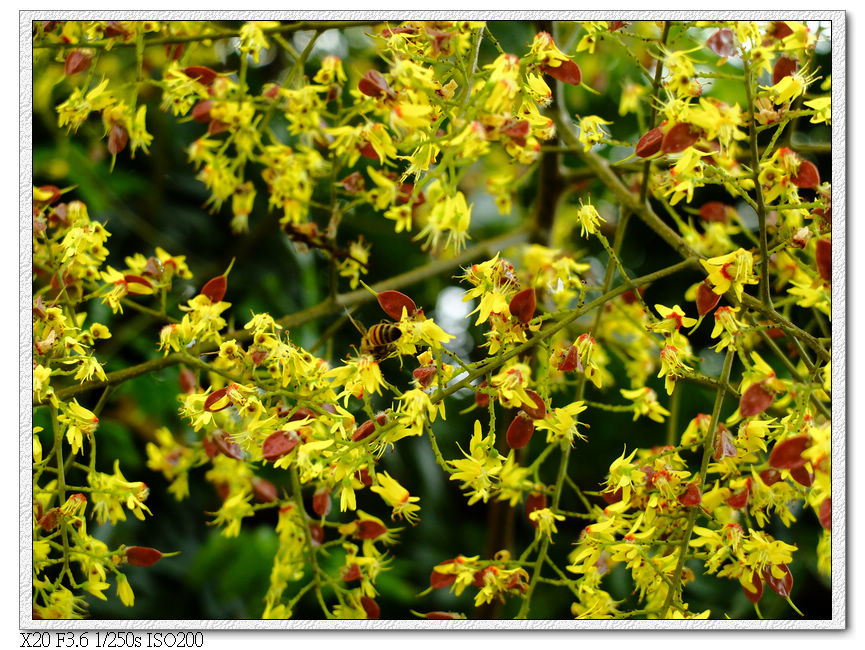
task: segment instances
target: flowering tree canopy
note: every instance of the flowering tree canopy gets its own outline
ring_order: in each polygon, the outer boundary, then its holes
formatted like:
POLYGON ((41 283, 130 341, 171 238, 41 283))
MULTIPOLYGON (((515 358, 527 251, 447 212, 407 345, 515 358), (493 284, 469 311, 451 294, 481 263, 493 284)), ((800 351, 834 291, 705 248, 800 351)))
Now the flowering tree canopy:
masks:
POLYGON ((484 22, 480 21, 94 21, 33 22, 33 618, 242 618, 824 618, 830 616, 831 528, 831 77, 828 23, 727 21, 484 22), (162 609, 188 591, 191 603, 181 612, 162 609))

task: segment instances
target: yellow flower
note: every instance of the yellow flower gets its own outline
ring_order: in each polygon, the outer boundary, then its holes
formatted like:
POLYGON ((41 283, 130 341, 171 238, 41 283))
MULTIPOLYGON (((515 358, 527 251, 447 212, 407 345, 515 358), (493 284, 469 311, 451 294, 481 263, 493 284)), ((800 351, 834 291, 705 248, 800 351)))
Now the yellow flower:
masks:
POLYGON ((124 574, 118 573, 116 578, 117 584, 116 583, 117 594, 123 604, 128 607, 132 607, 134 604, 134 592, 129 584, 128 580, 124 574))
POLYGON ((386 472, 381 472, 376 474, 377 485, 370 486, 370 490, 380 495, 383 500, 393 509, 392 517, 404 518, 412 524, 418 520, 416 513, 420 508, 416 503, 420 500, 418 496, 411 496, 409 492, 386 472))

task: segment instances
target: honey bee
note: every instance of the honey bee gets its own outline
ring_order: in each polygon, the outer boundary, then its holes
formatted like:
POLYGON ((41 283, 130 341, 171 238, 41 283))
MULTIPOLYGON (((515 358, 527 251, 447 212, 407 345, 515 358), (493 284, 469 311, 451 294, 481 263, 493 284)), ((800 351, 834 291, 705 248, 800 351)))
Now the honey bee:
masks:
POLYGON ((377 359, 382 359, 388 356, 393 349, 393 344, 401 338, 402 332, 398 325, 390 323, 380 323, 369 328, 363 337, 361 347, 362 352, 369 353, 377 359))
POLYGON ((369 354, 377 360, 381 360, 389 356, 394 348, 394 344, 399 340, 403 333, 399 326, 393 323, 384 322, 374 325, 368 329, 364 328, 355 321, 347 311, 346 313, 349 319, 362 334, 361 347, 361 353, 369 354))

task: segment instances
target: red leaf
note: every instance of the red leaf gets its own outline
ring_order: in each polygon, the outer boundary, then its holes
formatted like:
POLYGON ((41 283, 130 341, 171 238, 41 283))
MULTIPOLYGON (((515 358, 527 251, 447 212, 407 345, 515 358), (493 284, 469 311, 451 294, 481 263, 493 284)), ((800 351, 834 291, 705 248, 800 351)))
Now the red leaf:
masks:
POLYGON ((207 86, 211 84, 218 75, 216 71, 204 66, 192 65, 194 66, 189 66, 183 69, 183 73, 190 78, 198 80, 200 83, 207 86))
POLYGON ((642 136, 638 142, 635 151, 636 155, 643 158, 647 158, 653 156, 661 149, 661 145, 664 137, 661 127, 657 127, 652 129, 642 136))
POLYGON ((791 572, 786 564, 776 565, 785 571, 785 575, 780 579, 773 576, 769 567, 763 569, 762 573, 762 577, 766 584, 777 594, 783 598, 788 598, 791 593, 793 585, 793 577, 791 572))
POLYGON ((820 184, 820 177, 816 166, 809 161, 802 161, 800 165, 796 176, 792 178, 793 184, 800 188, 817 188, 820 184))
POLYGON ((748 599, 752 604, 756 604, 762 598, 763 592, 763 583, 755 571, 752 578, 752 583, 754 587, 755 591, 748 591, 743 585, 742 589, 748 599))
POLYGON ((819 519, 822 526, 827 530, 831 530, 831 497, 827 497, 821 504, 819 510, 819 519))
POLYGON ((823 280, 831 283, 831 240, 825 239, 818 239, 816 243, 816 249, 815 258, 818 271, 823 280))
POLYGON ((537 528, 538 524, 535 520, 534 522, 529 515, 533 512, 547 507, 547 499, 545 494, 532 492, 526 497, 525 508, 525 513, 528 520, 533 527, 537 528))
POLYGON ((256 500, 261 503, 269 503, 277 500, 278 496, 276 487, 273 483, 265 479, 258 477, 253 477, 251 481, 253 491, 253 495, 256 500))
POLYGON ((744 417, 750 417, 763 412, 772 404, 774 395, 763 387, 762 383, 756 383, 751 385, 745 390, 740 399, 740 414, 744 417))
POLYGON ((118 123, 114 123, 109 134, 107 147, 109 152, 114 156, 124 149, 128 141, 128 133, 125 127, 118 123))
POLYGON ((773 69, 773 76, 772 81, 773 85, 777 84, 784 78, 793 74, 797 70, 798 66, 797 61, 785 56, 781 56, 776 63, 773 69))
POLYGON ((512 421, 507 431, 506 436, 508 445, 513 449, 519 449, 525 446, 531 440, 534 430, 534 425, 532 421, 522 414, 518 414, 512 421))
POLYGON ((683 151, 697 142, 698 136, 691 131, 691 126, 687 123, 681 122, 674 125, 663 137, 661 148, 664 153, 677 153, 683 151))
POLYGON ((288 454, 299 444, 301 440, 297 433, 293 431, 284 431, 280 430, 273 433, 265 439, 262 445, 262 453, 263 457, 266 461, 273 462, 288 454))
POLYGON ((312 499, 312 506, 315 513, 322 517, 327 516, 331 509, 331 499, 329 490, 324 487, 320 487, 314 493, 312 499))
POLYGON ((527 288, 514 296, 509 305, 510 313, 521 323, 526 324, 531 320, 536 308, 536 300, 534 288, 527 288))
POLYGON ((67 76, 79 73, 87 69, 92 61, 92 55, 82 50, 73 50, 67 57, 64 64, 64 72, 67 76))
POLYGON ((535 420, 540 420, 545 418, 546 414, 546 407, 544 402, 540 395, 539 395, 534 391, 530 390, 526 390, 526 392, 536 405, 533 407, 524 404, 520 407, 523 412, 531 418, 535 420))
POLYGON ((707 40, 706 45, 714 52, 720 56, 726 58, 733 56, 735 53, 733 32, 729 29, 725 28, 717 31, 707 40))
POLYGON ((156 549, 149 547, 131 546, 126 548, 126 557, 128 564, 135 566, 146 567, 151 566, 161 559, 163 554, 156 549))
POLYGON ((779 469, 793 469, 804 466, 807 460, 800 455, 808 448, 810 441, 809 436, 800 436, 788 439, 776 444, 773 448, 769 458, 769 466, 779 469))
POLYGON ((705 221, 712 222, 728 222, 728 212, 732 207, 718 201, 711 201, 702 205, 699 212, 700 217, 705 221))
POLYGON ((208 281, 202 288, 200 293, 210 299, 214 303, 220 302, 225 295, 227 287, 227 279, 225 275, 219 275, 208 281))
POLYGON ((445 574, 436 572, 434 568, 430 577, 430 586, 434 589, 439 589, 450 585, 454 583, 456 578, 456 574, 445 574))
POLYGON ((720 300, 721 296, 713 291, 706 280, 698 286, 696 300, 696 304, 697 310, 700 316, 704 316, 713 310, 717 305, 720 300))
POLYGON ((370 70, 363 75, 358 84, 358 89, 364 94, 370 97, 379 97, 385 94, 393 97, 394 94, 384 76, 379 72, 375 70, 370 70))
POLYGON ((406 295, 398 291, 388 290, 379 293, 377 297, 380 306, 386 314, 396 321, 401 319, 403 307, 405 309, 410 318, 415 312, 417 308, 413 300, 406 295))
POLYGON ((686 491, 678 497, 679 503, 685 506, 695 506, 700 504, 702 500, 700 491, 695 483, 688 483, 686 487, 686 491))
POLYGON ((578 65, 569 59, 557 67, 553 67, 544 65, 540 66, 540 71, 564 83, 579 86, 581 82, 581 71, 578 65))
POLYGON ((379 619, 380 615, 380 609, 375 601, 367 596, 362 596, 360 600, 361 605, 366 613, 368 619, 372 620, 379 619))

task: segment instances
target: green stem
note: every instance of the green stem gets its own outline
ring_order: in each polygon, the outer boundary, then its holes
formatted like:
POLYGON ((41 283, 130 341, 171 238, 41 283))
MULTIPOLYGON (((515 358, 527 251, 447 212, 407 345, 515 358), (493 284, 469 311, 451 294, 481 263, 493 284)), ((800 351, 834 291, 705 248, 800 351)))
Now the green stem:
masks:
MULTIPOLYGON (((669 588, 662 610, 662 617, 666 618, 668 610, 675 600, 680 601, 681 578, 688 547, 696 520, 701 506, 690 506, 685 533, 678 548, 679 554, 672 581, 675 588, 669 588)), ((703 443, 703 453, 699 475, 699 479, 702 487, 705 480, 706 470, 713 453, 715 433, 719 420, 724 398, 724 390, 719 388, 716 395, 713 411, 707 435, 703 443)), ((728 348, 720 380, 722 384, 726 384, 729 379, 732 363, 735 353, 732 348, 728 348)))

